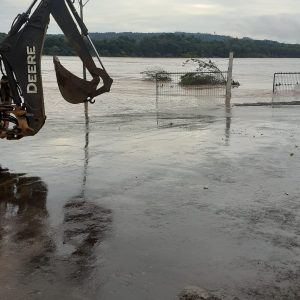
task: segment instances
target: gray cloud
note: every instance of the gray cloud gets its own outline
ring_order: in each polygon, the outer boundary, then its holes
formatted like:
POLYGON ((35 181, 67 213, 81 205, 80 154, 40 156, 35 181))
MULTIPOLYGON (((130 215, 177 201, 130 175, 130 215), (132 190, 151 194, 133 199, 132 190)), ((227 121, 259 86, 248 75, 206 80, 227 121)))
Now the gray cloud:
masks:
MULTIPOLYGON (((300 42, 299 32, 300 24, 299 14, 294 12, 300 11, 300 0, 287 0, 283 1, 275 0, 251 0, 247 2, 238 0, 158 0, 145 1, 131 0, 90 0, 85 9, 85 19, 90 31, 97 31, 101 32, 108 31, 135 31, 142 32, 179 31, 216 33, 241 37, 245 36, 262 39, 271 39, 288 42, 300 42)), ((24 11, 31 1, 27 0, 2 0, 0 15, 1 22, 0 27, 0 31, 4 32, 8 31, 11 23, 17 13, 24 11)), ((49 32, 55 33, 60 31, 53 21, 49 28, 49 32)))

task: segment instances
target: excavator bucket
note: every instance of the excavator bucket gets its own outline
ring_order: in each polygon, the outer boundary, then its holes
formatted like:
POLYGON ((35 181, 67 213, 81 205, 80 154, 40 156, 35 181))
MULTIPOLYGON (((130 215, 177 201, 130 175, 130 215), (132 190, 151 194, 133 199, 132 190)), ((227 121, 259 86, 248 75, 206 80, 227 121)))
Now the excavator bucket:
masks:
POLYGON ((92 81, 87 81, 78 77, 72 73, 62 66, 58 58, 54 56, 53 60, 55 67, 56 75, 59 89, 64 99, 68 102, 74 104, 84 103, 85 102, 92 99, 96 95, 97 86, 100 81, 99 77, 94 77, 92 81))

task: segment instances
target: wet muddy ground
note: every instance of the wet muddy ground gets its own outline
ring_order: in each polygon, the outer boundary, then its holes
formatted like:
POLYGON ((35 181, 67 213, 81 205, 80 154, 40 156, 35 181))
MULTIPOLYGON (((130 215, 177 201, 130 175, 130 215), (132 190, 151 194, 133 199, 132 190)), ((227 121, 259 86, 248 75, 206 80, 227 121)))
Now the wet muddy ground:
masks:
MULTIPOLYGON (((300 299, 300 247, 299 230, 300 222, 299 181, 300 159, 299 119, 300 107, 275 108, 235 107, 227 115, 222 108, 208 110, 207 114, 193 119, 165 119, 158 123, 153 115, 110 115, 90 123, 89 148, 84 150, 84 136, 75 136, 57 139, 47 130, 48 139, 41 145, 42 137, 37 141, 32 140, 33 153, 17 153, 15 161, 1 164, 10 168, 0 174, 0 266, 0 299, 175 299, 182 288, 188 285, 194 285, 220 292, 232 299, 300 299), (15 170, 26 170, 21 175, 15 170), (39 147, 47 150, 39 152, 39 147), (74 149, 76 140, 79 146, 74 149)), ((74 125, 73 131, 82 131, 84 124, 74 125)))
POLYGON ((183 118, 180 112, 157 119, 152 98, 143 97, 152 86, 146 84, 130 94, 126 82, 115 85, 117 90, 90 108, 90 121, 88 126, 84 123, 82 109, 69 112, 67 104, 62 104, 50 77, 46 81, 47 104, 48 119, 44 128, 37 136, 14 142, 0 141, 2 170, 0 174, 0 299, 38 299, 175 300, 182 289, 188 286, 196 286, 217 292, 227 299, 300 299, 300 189, 299 185, 300 163, 299 106, 259 107, 234 107, 229 111, 222 105, 206 105, 189 117, 183 118), (121 98, 121 90, 129 92, 121 98))

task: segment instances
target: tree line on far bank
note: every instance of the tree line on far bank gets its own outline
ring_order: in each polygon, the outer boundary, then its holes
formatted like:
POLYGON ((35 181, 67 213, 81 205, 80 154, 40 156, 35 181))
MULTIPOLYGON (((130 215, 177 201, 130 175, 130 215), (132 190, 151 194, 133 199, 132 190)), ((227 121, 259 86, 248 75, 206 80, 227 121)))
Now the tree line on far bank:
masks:
MULTIPOLYGON (((170 33, 164 33, 155 35, 146 35, 141 38, 137 39, 130 37, 121 35, 113 39, 94 39, 95 46, 102 56, 123 57, 228 57, 228 52, 233 50, 235 57, 246 58, 246 57, 261 58, 271 57, 278 58, 300 58, 300 44, 287 44, 266 40, 255 40, 248 38, 239 39, 237 38, 229 38, 222 40, 202 40, 191 35, 170 33)), ((64 55, 62 56, 76 55, 75 51, 66 40, 63 35, 47 35, 44 47, 43 55, 64 55)), ((0 41, 6 36, 0 33, 0 41)))

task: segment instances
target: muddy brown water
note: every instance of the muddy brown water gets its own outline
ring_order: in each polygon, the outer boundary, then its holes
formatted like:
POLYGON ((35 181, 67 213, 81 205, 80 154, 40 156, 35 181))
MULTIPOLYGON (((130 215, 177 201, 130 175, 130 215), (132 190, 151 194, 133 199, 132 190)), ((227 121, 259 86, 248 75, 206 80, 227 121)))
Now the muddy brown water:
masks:
MULTIPOLYGON (((116 89, 90 107, 90 122, 87 129, 84 122, 82 107, 74 106, 70 115, 69 106, 61 99, 56 88, 49 58, 44 58, 44 71, 47 123, 39 135, 15 142, 0 141, 2 167, 8 169, 0 171, 0 299, 105 299, 156 300, 176 299, 183 287, 191 285, 218 291, 227 299, 300 299, 299 179, 300 161, 299 106, 259 107, 234 107, 228 112, 222 104, 206 103, 193 115, 182 117, 179 111, 167 118, 157 119, 152 84, 140 81, 135 74, 154 60, 126 59, 108 59, 108 63, 116 77, 116 89)), ((268 89, 268 72, 257 87, 260 100, 270 98, 263 91, 268 89)), ((253 81, 234 97, 234 102, 249 102, 250 97, 242 96, 252 87, 253 81)), ((237 70, 246 77, 253 60, 242 60, 237 70)), ((66 58, 65 64, 81 69, 76 59, 66 58)), ((276 68, 272 61, 266 60, 267 70, 276 68)), ((166 66, 173 65, 175 60, 166 60, 166 66)), ((262 60, 255 60, 254 64, 261 65, 262 60)), ((300 62, 295 59, 290 65, 300 62)))

